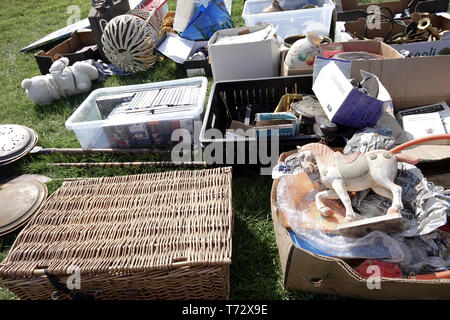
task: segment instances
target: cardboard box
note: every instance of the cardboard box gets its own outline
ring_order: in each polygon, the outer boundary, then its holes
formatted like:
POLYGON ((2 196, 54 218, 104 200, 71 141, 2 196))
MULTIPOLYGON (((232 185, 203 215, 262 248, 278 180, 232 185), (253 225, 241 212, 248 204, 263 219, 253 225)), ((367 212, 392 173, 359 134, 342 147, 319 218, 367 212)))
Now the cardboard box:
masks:
POLYGON ((268 23, 263 25, 220 30, 215 33, 208 42, 209 57, 211 64, 213 76, 215 81, 274 77, 279 75, 279 52, 278 43, 273 26, 268 23), (265 29, 270 28, 270 33, 264 40, 240 43, 215 44, 219 36, 232 36, 243 35, 265 29))
POLYGON ((335 63, 328 63, 320 72, 312 87, 315 94, 323 108, 329 120, 335 123, 357 128, 374 127, 382 117, 384 110, 392 107, 392 101, 389 94, 378 79, 379 92, 376 98, 370 96, 354 88, 350 81, 341 71, 335 63))
POLYGON ((377 70, 377 66, 367 66, 368 71, 377 75, 390 94, 393 101, 395 111, 436 103, 440 101, 450 101, 450 64, 450 56, 434 56, 432 57, 420 57, 385 61, 383 68, 377 70))
MULTIPOLYGON (((291 236, 280 213, 276 198, 279 179, 274 179, 271 195, 271 209, 275 235, 283 274, 284 287, 289 290, 300 290, 320 294, 334 294, 363 299, 391 299, 395 300, 410 299, 450 299, 450 279, 430 280, 398 279, 381 277, 379 289, 369 289, 367 279, 358 274, 347 262, 341 259, 316 254, 302 248, 293 241, 291 236)), ((283 162, 288 156, 297 151, 281 154, 279 162, 283 162)))
MULTIPOLYGON (((392 58, 388 58, 381 60, 360 60, 351 62, 351 68, 350 77, 360 81, 361 79, 360 70, 364 70, 371 73, 375 74, 389 93, 393 101, 394 108, 396 112, 404 109, 436 103, 440 101, 450 101, 450 56, 417 57, 413 58, 404 58, 395 50, 382 42, 378 42, 379 50, 381 48, 382 54, 392 55, 392 58)), ((376 53, 376 41, 370 40, 343 42, 344 51, 364 51, 376 53)))
MULTIPOLYGON (((394 14, 403 13, 407 9, 411 12, 427 12, 432 13, 439 12, 443 12, 447 11, 449 2, 448 0, 434 0, 420 1, 409 8, 409 4, 414 2, 410 0, 400 0, 398 1, 382 2, 382 6, 390 9, 394 14)), ((358 0, 342 0, 336 2, 336 7, 343 10, 338 10, 337 17, 338 21, 350 21, 355 20, 362 17, 361 13, 366 12, 369 6, 373 5, 373 3, 365 4, 360 4, 358 0)))
POLYGON ((366 52, 376 54, 382 56, 384 59, 379 59, 357 60, 351 61, 351 67, 350 76, 355 78, 361 80, 360 70, 364 70, 373 73, 379 77, 381 82, 383 82, 379 75, 372 70, 383 70, 385 66, 396 62, 405 58, 404 56, 394 49, 380 41, 370 40, 354 40, 356 41, 343 42, 339 43, 323 44, 321 46, 322 57, 326 51, 353 52, 366 52))
POLYGON ((281 60, 280 67, 281 65, 280 72, 281 76, 303 75, 313 74, 313 65, 309 66, 305 66, 300 68, 290 68, 286 65, 285 60, 288 50, 282 50, 280 53, 280 62, 281 60))
POLYGON ((77 61, 81 61, 89 59, 99 59, 97 44, 92 31, 88 30, 79 30, 72 33, 71 37, 53 48, 46 53, 42 50, 35 55, 36 61, 40 70, 43 75, 47 74, 53 62, 62 57, 68 57, 70 66, 77 61))
MULTIPOLYGON (((377 73, 377 71, 385 69, 385 65, 391 65, 395 61, 404 59, 404 56, 394 49, 380 41, 374 40, 355 40, 353 41, 324 44, 321 45, 321 52, 320 56, 328 56, 330 52, 340 53, 341 52, 366 52, 376 54, 382 57, 384 59, 378 59, 358 60, 350 61, 350 70, 348 73, 350 78, 354 78, 358 80, 362 80, 360 70, 364 70, 377 75, 382 83, 384 83, 377 73)), ((317 69, 312 72, 317 75, 317 69)))
MULTIPOLYGON (((425 41, 412 43, 398 44, 390 44, 390 46, 398 51, 403 50, 409 51, 413 57, 421 56, 450 55, 450 31, 448 31, 443 34, 441 39, 437 41, 425 41)), ((380 29, 367 29, 367 33, 364 33, 365 19, 359 19, 355 21, 350 21, 345 23, 345 30, 351 34, 355 34, 359 36, 371 39, 385 37, 391 27, 391 23, 387 22, 380 23, 380 29)), ((425 13, 415 13, 410 17, 412 19, 404 20, 407 24, 413 21, 418 22, 423 18, 427 17, 431 20, 431 24, 436 27, 445 30, 450 30, 450 14, 446 13, 429 14, 425 13)), ((404 31, 403 28, 395 23, 389 37, 391 37, 404 31)))

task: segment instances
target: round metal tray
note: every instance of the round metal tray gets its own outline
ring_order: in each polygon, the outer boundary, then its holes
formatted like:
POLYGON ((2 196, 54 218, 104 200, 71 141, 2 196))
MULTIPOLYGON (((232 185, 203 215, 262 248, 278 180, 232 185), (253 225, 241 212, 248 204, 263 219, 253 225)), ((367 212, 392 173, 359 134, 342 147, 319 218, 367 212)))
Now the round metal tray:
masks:
POLYGON ((25 224, 33 215, 41 205, 48 195, 48 191, 46 185, 38 181, 24 181, 22 182, 2 184, 0 191, 0 203, 2 204, 0 207, 0 236, 2 236, 17 229, 25 224))
POLYGON ((5 125, 0 125, 0 166, 6 165, 18 160, 24 156, 32 150, 37 143, 38 139, 37 133, 33 130, 24 126, 7 124, 5 125))

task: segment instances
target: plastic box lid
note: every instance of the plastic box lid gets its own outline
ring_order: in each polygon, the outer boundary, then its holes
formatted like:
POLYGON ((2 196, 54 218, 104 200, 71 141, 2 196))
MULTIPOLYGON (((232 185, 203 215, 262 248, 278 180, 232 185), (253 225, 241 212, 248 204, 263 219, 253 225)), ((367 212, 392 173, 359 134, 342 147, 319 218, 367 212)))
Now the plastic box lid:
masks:
POLYGON ((74 130, 94 128, 109 126, 115 126, 126 125, 131 123, 135 123, 153 121, 160 121, 178 119, 185 119, 198 118, 203 111, 204 103, 206 95, 208 81, 206 77, 195 77, 193 78, 181 79, 161 82, 126 86, 103 88, 97 89, 91 92, 87 98, 83 102, 68 119, 65 123, 66 128, 70 130, 74 130), (162 88, 170 88, 180 86, 190 86, 192 85, 199 85, 200 87, 197 104, 194 110, 184 111, 174 113, 154 114, 147 114, 140 116, 114 118, 103 120, 96 103, 97 98, 106 96, 115 95, 132 91, 141 91, 162 88))
POLYGON ((285 11, 266 13, 261 13, 261 11, 272 3, 272 0, 247 0, 244 5, 242 16, 247 26, 255 25, 263 23, 271 23, 278 29, 277 33, 281 43, 285 37, 298 34, 303 34, 307 31, 317 32, 318 30, 322 30, 327 34, 322 34, 328 36, 332 18, 332 14, 336 4, 331 0, 280 0, 280 5, 287 10, 285 11), (316 4, 319 8, 300 9, 296 9, 308 4, 316 4))

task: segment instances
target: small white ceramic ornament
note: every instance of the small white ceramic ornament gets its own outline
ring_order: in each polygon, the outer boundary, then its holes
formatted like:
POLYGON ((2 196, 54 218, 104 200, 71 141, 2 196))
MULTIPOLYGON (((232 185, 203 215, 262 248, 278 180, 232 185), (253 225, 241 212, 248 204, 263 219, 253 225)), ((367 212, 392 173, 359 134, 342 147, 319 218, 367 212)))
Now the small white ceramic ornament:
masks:
POLYGON ((291 47, 288 52, 285 59, 286 64, 289 69, 312 68, 314 63, 315 57, 320 53, 319 48, 320 43, 324 40, 324 37, 318 35, 311 32, 307 32, 305 37, 301 39, 296 41, 291 47))

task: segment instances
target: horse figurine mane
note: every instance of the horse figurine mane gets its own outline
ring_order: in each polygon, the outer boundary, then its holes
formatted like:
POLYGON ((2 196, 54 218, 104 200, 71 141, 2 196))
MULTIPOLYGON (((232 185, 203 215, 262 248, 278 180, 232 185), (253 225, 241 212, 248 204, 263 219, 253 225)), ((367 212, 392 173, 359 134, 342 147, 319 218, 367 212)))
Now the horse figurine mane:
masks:
POLYGON ((311 151, 320 162, 326 165, 330 165, 334 166, 334 156, 335 152, 331 149, 325 145, 318 143, 310 143, 303 146, 299 149, 299 152, 307 151, 311 151))

